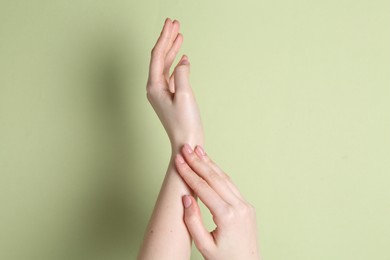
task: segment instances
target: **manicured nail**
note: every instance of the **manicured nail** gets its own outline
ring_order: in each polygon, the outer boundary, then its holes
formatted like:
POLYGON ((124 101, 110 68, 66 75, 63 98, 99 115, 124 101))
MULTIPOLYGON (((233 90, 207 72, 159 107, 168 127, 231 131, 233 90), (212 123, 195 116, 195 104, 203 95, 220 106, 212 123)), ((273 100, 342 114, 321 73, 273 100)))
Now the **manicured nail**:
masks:
POLYGON ((181 62, 181 64, 188 65, 189 63, 188 57, 185 55, 183 55, 181 62))
POLYGON ((184 147, 187 153, 191 154, 193 151, 191 147, 187 144, 185 144, 184 147))
POLYGON ((186 163, 185 162, 183 157, 179 154, 177 154, 176 157, 177 162, 181 163, 182 164, 186 163))
POLYGON ((191 196, 185 195, 184 195, 182 199, 184 207, 187 208, 189 208, 191 206, 192 202, 191 198, 189 197, 191 196))
POLYGON ((196 146, 196 153, 197 151, 198 155, 203 156, 207 155, 206 154, 202 147, 199 145, 196 146))

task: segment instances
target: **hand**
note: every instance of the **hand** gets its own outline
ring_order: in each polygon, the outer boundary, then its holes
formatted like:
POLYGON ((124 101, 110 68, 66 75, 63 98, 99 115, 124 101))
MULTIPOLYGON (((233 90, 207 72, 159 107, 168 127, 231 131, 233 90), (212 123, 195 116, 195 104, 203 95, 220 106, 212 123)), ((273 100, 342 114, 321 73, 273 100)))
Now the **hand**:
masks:
POLYGON ((203 143, 203 129, 197 104, 192 91, 189 80, 190 64, 187 56, 183 55, 170 76, 170 69, 175 58, 183 42, 183 35, 179 33, 180 25, 178 21, 172 21, 167 17, 162 31, 152 51, 147 86, 147 97, 152 106, 160 119, 169 137, 172 147, 177 148, 186 143, 203 143))
POLYGON ((175 163, 179 174, 210 211, 213 215, 213 219, 217 227, 211 233, 207 231, 203 225, 199 207, 194 197, 187 195, 183 197, 184 211, 184 219, 188 229, 197 247, 205 259, 216 260, 228 260, 232 259, 243 260, 259 259, 259 256, 257 247, 256 222, 255 210, 243 197, 227 175, 211 160, 200 146, 196 146, 195 151, 187 144, 182 149, 183 156, 178 154, 175 159, 175 163))

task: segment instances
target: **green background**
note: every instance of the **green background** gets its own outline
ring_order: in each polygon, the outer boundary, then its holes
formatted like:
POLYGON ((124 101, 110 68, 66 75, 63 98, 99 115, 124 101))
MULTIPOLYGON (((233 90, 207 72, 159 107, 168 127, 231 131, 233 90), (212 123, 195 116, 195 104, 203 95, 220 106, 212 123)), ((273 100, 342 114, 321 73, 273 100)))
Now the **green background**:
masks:
MULTIPOLYGON (((192 62, 191 81, 201 110, 206 136, 206 151, 229 174, 246 197, 257 209, 261 251, 265 260, 362 259, 389 260, 390 222, 390 2, 386 0, 272 1, 178 1, 126 1, 122 0, 36 1, 0 0, 0 259, 14 260, 99 259, 135 259, 147 223, 166 169, 170 154, 170 146, 164 130, 146 99, 145 90, 150 52, 166 17, 181 20, 184 41, 181 54, 186 53, 192 62)), ((212 228, 209 215, 205 214, 208 226, 212 228)), ((202 259, 195 251, 192 259, 202 259)))

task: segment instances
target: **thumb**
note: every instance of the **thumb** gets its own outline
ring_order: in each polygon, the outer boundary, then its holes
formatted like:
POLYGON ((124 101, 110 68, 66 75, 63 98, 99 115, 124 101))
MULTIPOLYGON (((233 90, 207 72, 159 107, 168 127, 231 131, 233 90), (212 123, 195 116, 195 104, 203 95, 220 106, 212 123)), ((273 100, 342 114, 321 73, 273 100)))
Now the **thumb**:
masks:
POLYGON ((190 63, 187 56, 185 55, 184 54, 175 68, 174 73, 174 80, 175 92, 185 91, 189 89, 190 89, 189 75, 190 73, 190 63))
POLYGON ((211 251, 212 247, 214 247, 214 241, 212 236, 206 229, 203 224, 199 206, 197 202, 191 195, 186 195, 182 197, 184 208, 184 220, 188 230, 192 237, 196 246, 200 252, 204 255, 206 253, 211 251))

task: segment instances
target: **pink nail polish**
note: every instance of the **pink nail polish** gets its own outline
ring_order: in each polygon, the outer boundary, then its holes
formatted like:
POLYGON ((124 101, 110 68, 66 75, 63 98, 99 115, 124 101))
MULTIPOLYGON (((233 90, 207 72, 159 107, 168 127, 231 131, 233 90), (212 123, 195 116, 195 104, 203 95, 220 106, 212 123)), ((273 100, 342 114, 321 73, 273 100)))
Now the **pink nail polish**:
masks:
POLYGON ((187 208, 191 206, 192 202, 191 198, 189 197, 191 196, 185 195, 184 195, 182 199, 184 207, 187 208))
POLYGON ((187 144, 185 144, 184 147, 187 153, 191 154, 193 152, 191 147, 187 144))
POLYGON ((179 163, 184 164, 185 162, 183 157, 179 154, 176 156, 176 159, 179 163))
POLYGON ((196 147, 196 149, 199 153, 201 156, 205 156, 206 154, 203 148, 199 145, 196 147))
POLYGON ((184 58, 181 62, 182 65, 186 65, 190 64, 188 60, 185 59, 184 58))

